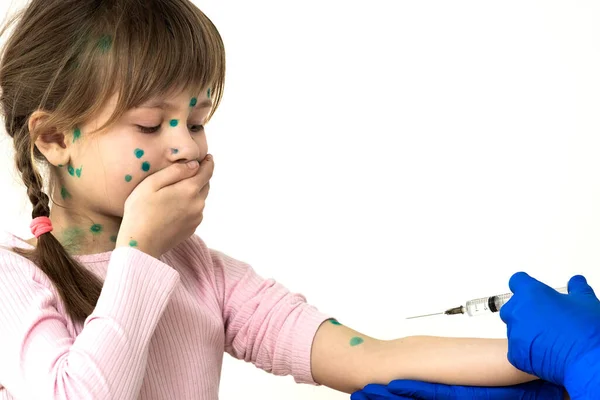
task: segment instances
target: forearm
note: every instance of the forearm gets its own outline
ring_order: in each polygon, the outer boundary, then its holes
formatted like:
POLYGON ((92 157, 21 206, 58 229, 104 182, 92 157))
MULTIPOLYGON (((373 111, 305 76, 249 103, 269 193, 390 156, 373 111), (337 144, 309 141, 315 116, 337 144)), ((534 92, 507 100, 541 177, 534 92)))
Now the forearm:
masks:
POLYGON ((410 379, 450 384, 485 386, 500 386, 511 385, 537 379, 511 366, 507 359, 507 341, 499 339, 475 339, 417 336, 388 341, 374 339, 341 325, 337 326, 327 322, 320 327, 314 340, 311 357, 313 376, 316 382, 347 393, 360 389, 369 383, 386 384, 395 379, 410 379), (352 345, 353 338, 362 338, 360 345, 352 345))
POLYGON ((508 386, 533 380, 537 378, 516 369, 507 361, 507 341, 502 339, 456 338, 421 336, 415 336, 384 342, 379 348, 379 353, 373 355, 371 362, 378 365, 378 374, 384 382, 395 379, 410 379, 456 385, 481 386, 508 386))

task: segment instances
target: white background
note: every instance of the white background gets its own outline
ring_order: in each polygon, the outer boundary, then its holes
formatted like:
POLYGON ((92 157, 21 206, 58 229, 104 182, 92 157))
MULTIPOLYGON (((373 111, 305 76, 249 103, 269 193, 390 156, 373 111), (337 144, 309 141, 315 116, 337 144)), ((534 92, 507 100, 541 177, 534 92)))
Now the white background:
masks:
MULTIPOLYGON (((249 263, 263 276, 275 278, 348 326, 385 340, 415 334, 459 336, 504 337, 506 329, 497 315, 469 319, 458 316, 406 321, 406 316, 442 310, 471 298, 505 292, 510 275, 522 269, 553 286, 564 286, 571 275, 581 273, 600 288, 600 144, 598 111, 600 107, 600 3, 592 1, 413 1, 305 1, 301 2, 204 0, 195 2, 218 26, 227 48, 228 71, 225 98, 208 129, 209 147, 217 163, 204 220, 198 232, 210 246, 249 263)), ((326 388, 294 384, 291 378, 274 377, 243 362, 226 357, 221 385, 221 399, 345 399, 349 397, 326 388)), ((0 184, 3 189, 0 221, 15 232, 27 232, 29 208, 23 190, 14 183, 10 146, 3 136, 0 184)))

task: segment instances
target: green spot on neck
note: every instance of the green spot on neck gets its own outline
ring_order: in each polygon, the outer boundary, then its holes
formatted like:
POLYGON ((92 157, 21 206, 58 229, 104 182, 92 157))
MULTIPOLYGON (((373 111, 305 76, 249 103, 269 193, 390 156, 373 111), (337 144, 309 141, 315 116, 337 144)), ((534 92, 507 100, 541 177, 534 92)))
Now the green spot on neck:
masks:
POLYGON ((80 139, 81 135, 81 130, 79 128, 75 128, 73 135, 73 142, 74 144, 76 140, 80 139))
POLYGON ((75 170, 73 166, 71 165, 69 165, 67 169, 68 169, 68 173, 72 176, 76 175, 75 174, 75 170))
POLYGON ((174 119, 170 121, 170 126, 173 127, 177 127, 178 123, 178 120, 174 119))
POLYGON ((144 155, 144 151, 141 149, 136 149, 134 152, 134 153, 136 157, 136 158, 140 159, 144 155))
POLYGON ((207 92, 207 96, 210 100, 211 96, 211 90, 212 89, 208 88, 207 92))
POLYGON ((362 338, 358 337, 352 337, 350 341, 350 346, 354 346, 359 345, 365 341, 362 338))
POLYGON ((109 35, 104 34, 106 35, 102 35, 98 41, 98 48, 103 54, 109 52, 112 46, 112 37, 109 35))
POLYGON ((81 168, 75 170, 76 175, 79 179, 81 177, 82 169, 82 167, 79 167, 81 168))
POLYGON ((127 182, 131 182, 132 178, 132 176, 130 175, 126 175, 125 177, 125 181, 127 182))
POLYGON ((95 224, 91 226, 90 231, 94 234, 98 234, 102 232, 102 226, 99 224, 95 224))
POLYGON ((59 236, 60 238, 59 240, 63 246, 68 252, 72 253, 76 253, 80 250, 85 234, 85 233, 81 228, 77 227, 71 227, 62 231, 59 236))
POLYGON ((191 99, 190 103, 190 107, 195 107, 197 104, 197 98, 195 97, 191 99))
POLYGON ((130 240, 129 245, 131 247, 137 247, 138 244, 137 241, 133 240, 130 240))
POLYGON ((65 187, 62 187, 61 190, 61 196, 63 200, 67 200, 66 199, 71 197, 71 195, 65 187))
POLYGON ((331 324, 336 325, 342 325, 341 323, 334 319, 331 319, 329 320, 331 324))
POLYGON ((148 172, 150 170, 150 166, 151 167, 149 162, 145 162, 143 163, 142 164, 142 169, 144 172, 148 172))

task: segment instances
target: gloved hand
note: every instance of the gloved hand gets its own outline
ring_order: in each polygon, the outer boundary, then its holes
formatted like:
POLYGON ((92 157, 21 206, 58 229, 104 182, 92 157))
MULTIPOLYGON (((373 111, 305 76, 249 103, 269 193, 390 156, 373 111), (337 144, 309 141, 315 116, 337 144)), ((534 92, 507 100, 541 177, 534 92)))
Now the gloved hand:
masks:
POLYGON ((370 384, 351 395, 351 400, 403 400, 408 399, 431 400, 470 399, 501 400, 511 399, 518 400, 562 400, 564 396, 564 389, 551 383, 539 380, 513 386, 503 387, 488 387, 453 386, 408 380, 394 380, 387 385, 370 384))
POLYGON ((508 361, 517 368, 546 380, 565 387, 572 399, 590 399, 600 397, 600 302, 583 276, 573 276, 568 283, 569 295, 563 294, 521 272, 513 275, 510 280, 509 285, 514 295, 500 310, 500 316, 507 325, 508 347, 508 361))

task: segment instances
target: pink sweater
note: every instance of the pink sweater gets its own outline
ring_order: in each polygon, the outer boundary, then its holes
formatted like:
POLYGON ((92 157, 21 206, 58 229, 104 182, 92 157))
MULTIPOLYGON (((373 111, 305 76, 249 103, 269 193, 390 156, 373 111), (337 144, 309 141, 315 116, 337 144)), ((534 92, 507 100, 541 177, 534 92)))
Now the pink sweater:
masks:
MULTIPOLYGON (((83 324, 74 322, 68 317, 61 299, 45 274, 29 261, 0 247, 0 399, 107 399, 116 400, 139 399, 217 399, 224 351, 276 375, 293 375, 297 382, 315 384, 311 374, 310 355, 313 338, 320 324, 329 317, 306 303, 302 295, 291 293, 273 280, 260 278, 250 266, 211 249, 198 236, 193 236, 158 260, 132 248, 119 248, 111 252, 75 257, 105 281, 96 309, 83 324)), ((11 234, 1 240, 3 246, 31 247, 11 234)))

